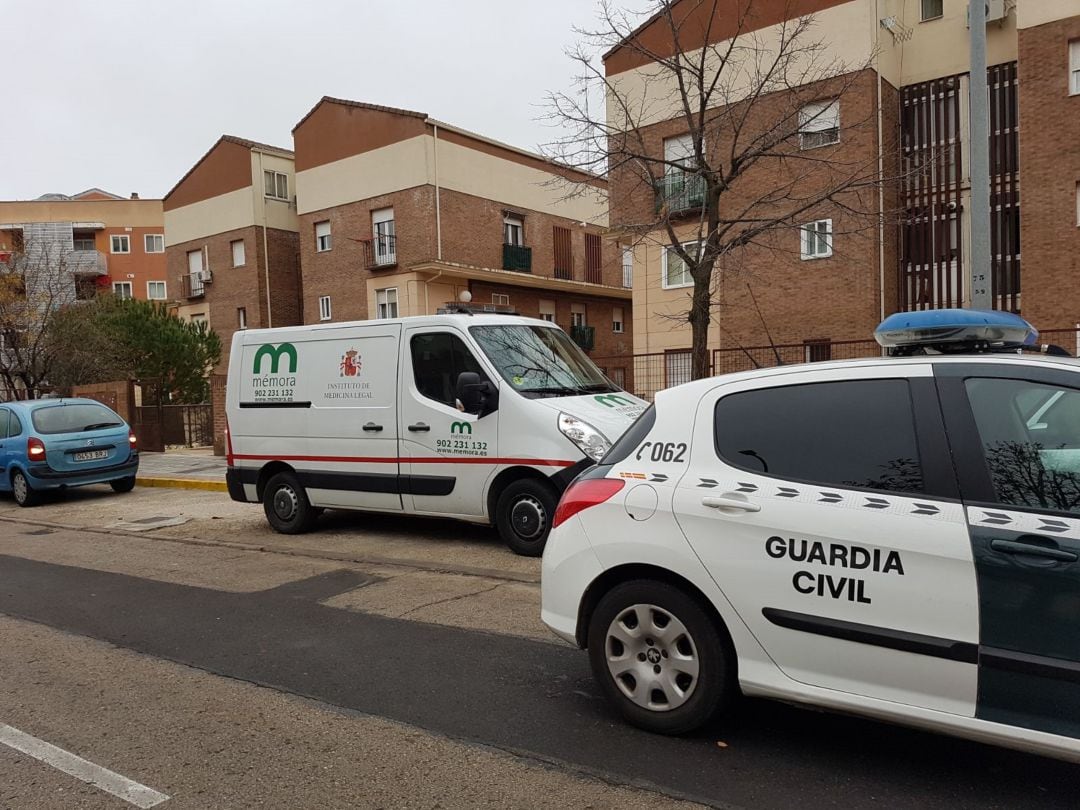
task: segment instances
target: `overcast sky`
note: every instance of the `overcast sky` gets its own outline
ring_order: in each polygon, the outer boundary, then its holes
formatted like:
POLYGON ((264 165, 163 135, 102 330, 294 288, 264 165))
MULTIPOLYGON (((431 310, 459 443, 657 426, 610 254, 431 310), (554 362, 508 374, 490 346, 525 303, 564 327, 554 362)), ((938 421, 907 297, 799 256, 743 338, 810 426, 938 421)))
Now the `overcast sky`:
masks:
MULTIPOLYGON (((223 132, 291 148, 291 129, 323 94, 412 109, 529 150, 552 138, 552 129, 538 121, 546 91, 569 89, 574 71, 563 50, 576 41, 571 27, 595 20, 595 0, 543 0, 526 4, 501 0, 55 0, 0 0, 4 36, 5 122, 0 131, 0 199, 30 199, 48 192, 74 193, 94 185, 124 196, 162 197, 223 132)), ((649 0, 622 0, 625 8, 644 9, 649 0)))

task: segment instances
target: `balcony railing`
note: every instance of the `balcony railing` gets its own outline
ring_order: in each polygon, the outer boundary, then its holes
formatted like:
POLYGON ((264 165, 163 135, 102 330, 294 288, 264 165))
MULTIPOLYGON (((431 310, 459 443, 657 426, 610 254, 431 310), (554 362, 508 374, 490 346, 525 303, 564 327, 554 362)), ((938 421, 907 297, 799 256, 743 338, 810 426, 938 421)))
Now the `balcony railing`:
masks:
POLYGON ((503 269, 520 272, 531 272, 531 248, 526 246, 507 244, 503 244, 503 269))
POLYGON ((392 235, 378 235, 371 239, 360 240, 364 253, 364 262, 365 268, 371 270, 392 268, 397 265, 396 244, 396 236, 392 235))
POLYGON ((96 250, 73 250, 68 255, 67 262, 72 273, 76 275, 94 275, 99 276, 108 274, 107 260, 104 254, 96 250))
POLYGON ((573 325, 570 334, 572 340, 582 349, 587 352, 591 351, 594 347, 595 328, 591 326, 585 326, 573 325))
POLYGON ((677 172, 666 176, 657 182, 656 193, 656 208, 658 212, 666 206, 669 212, 673 214, 701 208, 704 204, 705 190, 704 179, 699 175, 689 175, 681 172, 677 172))
POLYGON ((189 273, 181 276, 182 297, 189 299, 200 298, 205 295, 205 281, 201 273, 189 273))

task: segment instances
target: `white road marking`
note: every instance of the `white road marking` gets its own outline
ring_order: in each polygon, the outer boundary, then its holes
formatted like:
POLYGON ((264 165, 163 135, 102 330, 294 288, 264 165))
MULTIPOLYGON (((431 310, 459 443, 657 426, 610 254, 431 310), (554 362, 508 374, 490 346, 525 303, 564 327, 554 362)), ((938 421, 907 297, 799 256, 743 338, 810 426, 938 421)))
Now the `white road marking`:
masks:
POLYGON ((0 743, 34 758, 140 808, 148 809, 167 801, 170 797, 23 732, 10 726, 0 723, 0 743))

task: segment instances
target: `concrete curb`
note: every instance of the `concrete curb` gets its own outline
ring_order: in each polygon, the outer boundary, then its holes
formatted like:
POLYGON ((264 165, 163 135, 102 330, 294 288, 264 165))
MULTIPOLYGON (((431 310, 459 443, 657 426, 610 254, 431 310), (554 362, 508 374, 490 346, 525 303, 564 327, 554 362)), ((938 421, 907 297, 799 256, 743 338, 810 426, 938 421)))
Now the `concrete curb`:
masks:
POLYGON ((136 485, 147 487, 171 488, 220 492, 227 492, 227 484, 223 481, 180 478, 150 477, 137 476, 136 485))

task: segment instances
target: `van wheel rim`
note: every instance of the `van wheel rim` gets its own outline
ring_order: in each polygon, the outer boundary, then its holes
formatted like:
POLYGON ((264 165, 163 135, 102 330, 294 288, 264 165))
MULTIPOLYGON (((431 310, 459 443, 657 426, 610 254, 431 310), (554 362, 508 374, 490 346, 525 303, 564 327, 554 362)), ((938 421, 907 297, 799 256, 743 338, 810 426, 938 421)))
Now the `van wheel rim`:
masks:
POLYGON ((511 509, 510 520, 514 531, 522 540, 531 541, 539 539, 547 527, 547 515, 543 504, 536 498, 529 496, 525 496, 516 501, 511 509))
POLYGON ((278 488, 273 497, 273 509, 276 516, 283 521, 290 521, 295 517, 299 510, 299 500, 297 494, 293 488, 284 486, 278 488))
POLYGON ((16 474, 13 481, 14 495, 16 500, 19 502, 25 501, 28 493, 28 486, 24 477, 20 474, 16 474))
POLYGON ((666 609, 650 604, 635 604, 619 612, 609 625, 605 640, 605 657, 609 673, 620 692, 634 704, 654 712, 672 711, 685 704, 695 692, 699 681, 700 661, 696 644, 684 624, 666 609))

